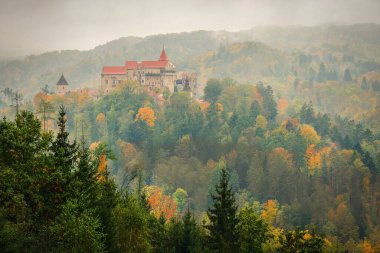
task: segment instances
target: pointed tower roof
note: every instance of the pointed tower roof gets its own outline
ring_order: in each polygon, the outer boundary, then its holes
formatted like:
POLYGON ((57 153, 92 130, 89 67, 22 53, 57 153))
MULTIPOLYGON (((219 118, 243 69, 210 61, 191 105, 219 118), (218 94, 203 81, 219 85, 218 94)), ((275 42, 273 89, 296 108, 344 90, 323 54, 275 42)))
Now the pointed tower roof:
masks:
POLYGON ((159 60, 160 61, 168 61, 168 58, 165 51, 165 48, 163 47, 159 60))
POLYGON ((63 74, 63 72, 59 80, 56 85, 68 85, 68 84, 63 74))

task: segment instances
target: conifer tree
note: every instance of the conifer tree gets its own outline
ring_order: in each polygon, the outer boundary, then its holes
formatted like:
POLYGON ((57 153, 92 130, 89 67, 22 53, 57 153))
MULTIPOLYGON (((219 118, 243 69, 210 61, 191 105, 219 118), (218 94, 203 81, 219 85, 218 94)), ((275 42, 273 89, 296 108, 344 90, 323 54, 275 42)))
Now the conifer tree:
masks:
POLYGON ((69 134, 66 129, 66 124, 67 120, 66 111, 63 105, 59 108, 58 120, 57 124, 59 129, 56 138, 52 144, 52 151, 55 157, 55 165, 61 167, 62 172, 70 173, 75 161, 75 157, 78 149, 76 142, 71 143, 69 140, 69 134))
POLYGON ((208 209, 207 214, 210 221, 210 224, 205 227, 209 230, 209 242, 211 250, 223 253, 236 252, 237 247, 238 235, 237 228, 238 222, 236 201, 230 185, 229 184, 229 173, 224 167, 221 171, 219 181, 215 188, 215 194, 211 195, 213 202, 213 206, 208 209))
POLYGON ((182 253, 201 252, 202 250, 202 236, 201 232, 194 219, 194 218, 188 208, 182 219, 183 225, 183 239, 182 241, 183 245, 182 249, 183 249, 182 253))
POLYGON ((78 150, 76 142, 71 143, 69 140, 69 134, 66 130, 66 121, 67 123, 65 107, 61 106, 59 112, 57 125, 59 127, 57 135, 50 148, 53 156, 51 168, 47 173, 49 176, 42 188, 42 193, 47 204, 47 209, 45 215, 45 220, 53 219, 58 215, 66 201, 72 196, 73 188, 72 182, 73 178, 74 165, 78 150))
POLYGON ((97 185, 96 178, 97 168, 95 162, 91 157, 90 151, 87 147, 83 137, 79 148, 78 155, 78 160, 76 165, 76 169, 74 173, 74 185, 73 190, 74 188, 73 196, 81 200, 83 208, 93 208, 96 204, 97 185))

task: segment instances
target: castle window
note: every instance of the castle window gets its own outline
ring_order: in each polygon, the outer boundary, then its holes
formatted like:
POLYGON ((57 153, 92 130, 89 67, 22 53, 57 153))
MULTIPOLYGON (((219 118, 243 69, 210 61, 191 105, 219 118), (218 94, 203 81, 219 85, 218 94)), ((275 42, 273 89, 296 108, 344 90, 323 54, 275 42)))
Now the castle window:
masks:
POLYGON ((106 84, 108 84, 108 80, 106 78, 105 83, 106 84))

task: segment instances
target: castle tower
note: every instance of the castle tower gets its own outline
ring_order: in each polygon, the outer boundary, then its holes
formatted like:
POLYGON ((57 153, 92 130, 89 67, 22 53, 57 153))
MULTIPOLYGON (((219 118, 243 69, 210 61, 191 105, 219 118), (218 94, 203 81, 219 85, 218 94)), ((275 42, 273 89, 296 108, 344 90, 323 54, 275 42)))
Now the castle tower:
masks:
POLYGON ((56 93, 59 95, 65 95, 68 91, 68 84, 63 74, 63 72, 59 80, 56 85, 56 93))
POLYGON ((159 60, 160 61, 168 61, 168 58, 165 51, 165 48, 163 47, 159 60))

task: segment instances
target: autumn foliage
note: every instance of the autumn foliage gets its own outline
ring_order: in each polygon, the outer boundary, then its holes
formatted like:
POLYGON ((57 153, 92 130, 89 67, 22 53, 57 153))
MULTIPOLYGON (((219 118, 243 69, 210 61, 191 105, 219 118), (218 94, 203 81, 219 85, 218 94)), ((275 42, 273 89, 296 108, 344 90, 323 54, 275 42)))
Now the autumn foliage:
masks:
POLYGON ((162 216, 166 219, 164 220, 169 220, 175 216, 177 209, 177 205, 173 198, 165 194, 164 194, 163 190, 159 187, 154 186, 150 186, 145 189, 145 193, 147 194, 148 198, 148 202, 151 208, 153 215, 158 219, 161 215, 162 216))
POLYGON ((155 113, 152 108, 148 107, 142 107, 141 109, 140 107, 136 116, 136 121, 138 121, 140 120, 146 123, 149 127, 153 127, 155 124, 155 122, 156 118, 155 113))

